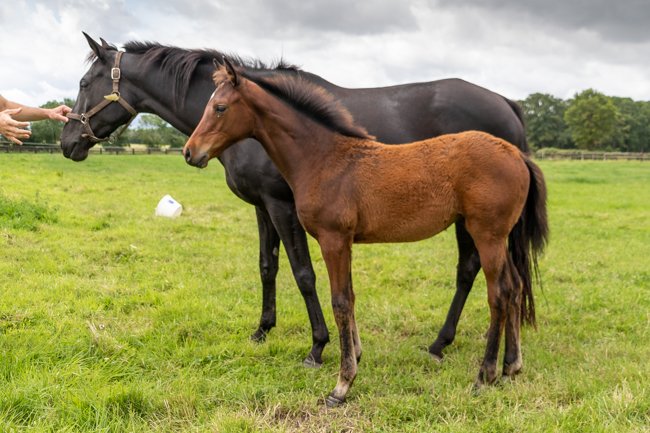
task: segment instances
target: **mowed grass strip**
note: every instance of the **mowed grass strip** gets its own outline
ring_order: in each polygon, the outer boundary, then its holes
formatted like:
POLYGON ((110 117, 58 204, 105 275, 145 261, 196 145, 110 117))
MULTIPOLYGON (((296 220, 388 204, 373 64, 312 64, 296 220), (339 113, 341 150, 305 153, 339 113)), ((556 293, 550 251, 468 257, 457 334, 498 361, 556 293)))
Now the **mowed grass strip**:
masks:
POLYGON ((489 313, 483 276, 479 275, 460 322, 458 335, 441 365, 432 361, 425 351, 442 324, 453 294, 456 256, 453 230, 419 243, 355 246, 353 267, 357 315, 364 351, 358 377, 344 408, 325 410, 322 400, 335 384, 339 361, 337 332, 331 312, 327 275, 316 242, 311 242, 319 294, 333 342, 325 349, 323 368, 314 371, 300 366, 311 345, 307 314, 283 252, 278 277, 278 325, 261 345, 248 340, 259 319, 261 296, 258 268, 258 238, 253 208, 235 197, 226 186, 222 167, 214 160, 204 172, 186 166, 180 156, 92 156, 84 163, 73 163, 58 155, 0 154, 0 431, 138 432, 161 431, 379 432, 576 431, 603 432, 648 431, 650 416, 650 164, 637 162, 540 162, 548 183, 551 242, 540 266, 545 288, 537 291, 538 331, 526 328, 523 333, 524 372, 512 382, 501 384, 476 395, 470 389, 483 354, 489 313), (167 193, 184 205, 183 216, 174 220, 154 217, 155 205, 167 193))

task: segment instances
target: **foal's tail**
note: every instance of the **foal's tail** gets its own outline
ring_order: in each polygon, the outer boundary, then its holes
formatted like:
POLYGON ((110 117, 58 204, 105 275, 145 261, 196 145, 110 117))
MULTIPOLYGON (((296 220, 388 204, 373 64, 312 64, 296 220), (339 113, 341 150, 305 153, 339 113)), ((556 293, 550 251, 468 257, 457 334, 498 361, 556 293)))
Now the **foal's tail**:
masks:
POLYGON ((521 319, 535 327, 535 308, 532 287, 533 272, 538 285, 542 283, 538 270, 537 258, 542 253, 549 236, 549 232, 546 207, 547 193, 546 186, 543 174, 539 167, 527 156, 521 153, 530 175, 530 184, 527 199, 522 214, 509 235, 508 249, 514 265, 520 277, 523 288, 523 296, 521 302, 521 319))

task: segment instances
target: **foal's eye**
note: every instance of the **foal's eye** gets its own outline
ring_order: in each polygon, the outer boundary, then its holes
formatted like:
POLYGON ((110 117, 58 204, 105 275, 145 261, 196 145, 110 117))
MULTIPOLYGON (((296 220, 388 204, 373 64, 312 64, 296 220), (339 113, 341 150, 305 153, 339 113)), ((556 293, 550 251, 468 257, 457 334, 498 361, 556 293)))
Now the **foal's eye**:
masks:
POLYGON ((84 80, 81 80, 80 83, 80 88, 84 88, 88 87, 88 82, 84 80))
POLYGON ((223 115, 228 108, 228 106, 224 104, 218 104, 214 109, 216 114, 219 115, 223 115))

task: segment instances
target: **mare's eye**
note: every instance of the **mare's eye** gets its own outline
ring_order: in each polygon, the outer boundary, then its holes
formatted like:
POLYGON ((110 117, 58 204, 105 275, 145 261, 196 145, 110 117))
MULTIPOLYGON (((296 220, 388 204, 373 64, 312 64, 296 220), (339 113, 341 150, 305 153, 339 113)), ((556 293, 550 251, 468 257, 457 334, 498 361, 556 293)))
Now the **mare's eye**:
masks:
POLYGON ((80 88, 87 88, 88 86, 88 82, 84 80, 81 80, 80 83, 80 88))
POLYGON ((218 104, 214 109, 216 114, 220 116, 221 115, 223 115, 228 108, 228 106, 224 104, 218 104))

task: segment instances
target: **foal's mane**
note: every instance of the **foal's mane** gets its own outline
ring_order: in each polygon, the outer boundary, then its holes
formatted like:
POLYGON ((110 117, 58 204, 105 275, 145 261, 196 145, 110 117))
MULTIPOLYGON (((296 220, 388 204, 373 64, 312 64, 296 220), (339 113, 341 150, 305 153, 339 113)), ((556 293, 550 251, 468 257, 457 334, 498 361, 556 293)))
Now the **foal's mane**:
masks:
POLYGON ((359 138, 375 138, 368 134, 367 130, 361 126, 356 124, 350 112, 338 99, 323 87, 308 80, 301 73, 289 70, 276 70, 270 74, 262 71, 251 69, 238 70, 238 73, 280 99, 298 111, 306 115, 329 129, 347 136, 359 138))
MULTIPOLYGON (((123 46, 126 53, 141 55, 144 68, 151 67, 160 67, 163 72, 173 77, 172 92, 177 104, 182 107, 194 73, 201 64, 211 65, 214 58, 220 63, 226 56, 231 63, 242 68, 263 71, 290 71, 294 73, 298 72, 299 68, 286 62, 282 59, 269 65, 258 59, 241 57, 237 55, 225 53, 211 49, 185 49, 173 46, 163 45, 156 42, 142 41, 129 41, 123 46)), ((87 58, 87 62, 93 62, 97 57, 95 53, 91 51, 87 58)), ((112 51, 117 51, 117 46, 110 45, 105 48, 112 51)))

